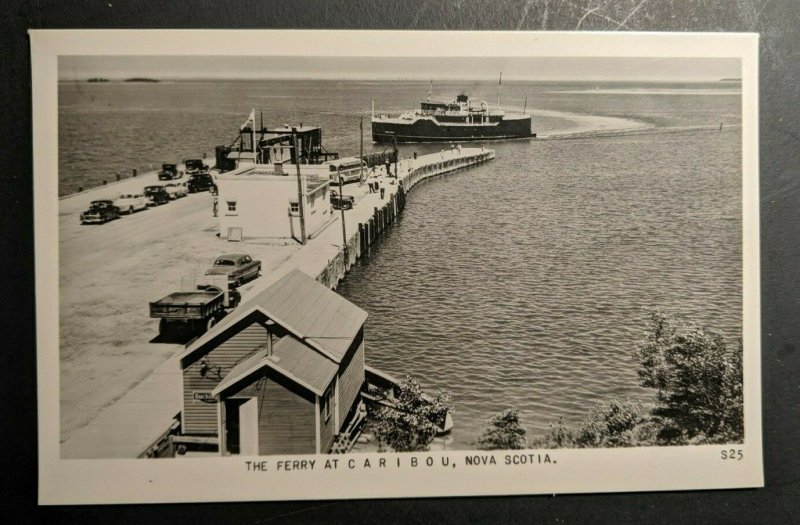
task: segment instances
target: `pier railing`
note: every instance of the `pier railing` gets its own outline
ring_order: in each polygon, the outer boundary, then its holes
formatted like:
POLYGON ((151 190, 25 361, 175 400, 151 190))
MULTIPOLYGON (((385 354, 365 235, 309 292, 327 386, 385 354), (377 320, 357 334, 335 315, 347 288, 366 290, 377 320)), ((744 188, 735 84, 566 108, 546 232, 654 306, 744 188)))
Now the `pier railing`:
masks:
POLYGON ((327 265, 317 276, 316 280, 335 290, 354 263, 369 251, 371 245, 377 241, 387 229, 393 225, 405 206, 407 193, 418 183, 426 179, 482 163, 495 158, 495 150, 480 148, 472 148, 464 150, 455 148, 437 153, 422 156, 415 159, 404 159, 398 162, 397 171, 398 191, 390 194, 388 199, 382 206, 374 208, 370 218, 358 224, 358 231, 347 240, 347 251, 342 246, 336 256, 328 261, 327 265))

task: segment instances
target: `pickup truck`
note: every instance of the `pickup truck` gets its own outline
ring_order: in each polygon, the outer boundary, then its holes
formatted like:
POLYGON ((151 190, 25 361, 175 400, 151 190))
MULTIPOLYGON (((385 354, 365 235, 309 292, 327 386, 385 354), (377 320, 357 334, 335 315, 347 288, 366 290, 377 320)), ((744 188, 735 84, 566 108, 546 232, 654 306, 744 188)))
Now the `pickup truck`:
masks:
POLYGON ((211 268, 204 273, 209 276, 218 275, 225 275, 228 279, 229 287, 236 288, 245 282, 254 279, 258 277, 261 269, 261 260, 253 260, 248 254, 225 254, 216 258, 211 268))
POLYGON ((353 196, 349 196, 345 195, 340 197, 337 191, 331 189, 330 194, 330 202, 334 209, 341 209, 348 210, 354 207, 355 198, 353 196))
POLYGON ((199 173, 203 173, 208 172, 209 166, 204 163, 202 159, 189 159, 185 161, 186 174, 189 175, 199 173))
POLYGON ((234 290, 223 290, 215 286, 198 286, 197 291, 174 292, 154 302, 149 303, 150 318, 159 318, 159 335, 168 336, 180 334, 191 335, 202 335, 240 303, 240 294, 234 290))
POLYGON ((96 223, 104 223, 117 218, 120 216, 119 208, 117 208, 111 200, 96 200, 91 202, 88 210, 80 214, 80 218, 81 224, 96 223))

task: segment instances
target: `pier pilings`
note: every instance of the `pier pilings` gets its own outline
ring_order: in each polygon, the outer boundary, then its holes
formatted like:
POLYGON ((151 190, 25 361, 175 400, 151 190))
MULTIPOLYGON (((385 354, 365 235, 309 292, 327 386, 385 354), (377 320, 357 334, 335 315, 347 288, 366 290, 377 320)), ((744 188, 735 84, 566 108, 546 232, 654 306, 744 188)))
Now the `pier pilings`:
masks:
POLYGON ((372 215, 357 224, 357 231, 349 237, 346 251, 342 245, 334 258, 329 260, 324 270, 317 275, 317 280, 332 289, 336 289, 354 263, 368 254, 371 249, 399 218, 405 208, 408 192, 417 184, 427 179, 486 162, 495 158, 494 150, 481 148, 458 149, 454 148, 437 153, 400 160, 396 165, 396 191, 390 190, 386 200, 378 206, 373 206, 372 215))

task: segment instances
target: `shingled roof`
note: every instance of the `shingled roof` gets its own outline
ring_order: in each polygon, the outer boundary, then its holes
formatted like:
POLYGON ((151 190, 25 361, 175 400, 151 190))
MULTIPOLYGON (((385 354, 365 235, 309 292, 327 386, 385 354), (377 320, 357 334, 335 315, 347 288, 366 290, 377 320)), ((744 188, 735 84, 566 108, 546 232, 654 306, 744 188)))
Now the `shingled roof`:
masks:
POLYGON ((240 306, 211 329, 192 343, 182 355, 184 357, 196 351, 240 320, 255 312, 259 312, 284 328, 337 363, 340 362, 369 315, 363 310, 299 270, 295 269, 287 274, 240 306))
POLYGON ((335 376, 338 368, 337 364, 293 337, 288 335, 275 342, 271 356, 266 348, 259 351, 235 366, 216 387, 211 394, 215 396, 226 390, 243 379, 263 368, 268 367, 308 389, 317 395, 322 396, 325 390, 335 376))

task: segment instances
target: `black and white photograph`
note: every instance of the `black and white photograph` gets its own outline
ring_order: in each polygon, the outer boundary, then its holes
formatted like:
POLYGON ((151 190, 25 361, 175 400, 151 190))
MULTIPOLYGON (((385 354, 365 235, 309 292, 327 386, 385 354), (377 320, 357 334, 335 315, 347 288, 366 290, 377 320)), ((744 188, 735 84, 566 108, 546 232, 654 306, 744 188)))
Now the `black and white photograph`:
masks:
POLYGON ((757 39, 753 34, 634 34, 245 31, 44 31, 32 32, 41 503, 96 503, 355 498, 732 488, 762 485, 758 251, 757 39))

